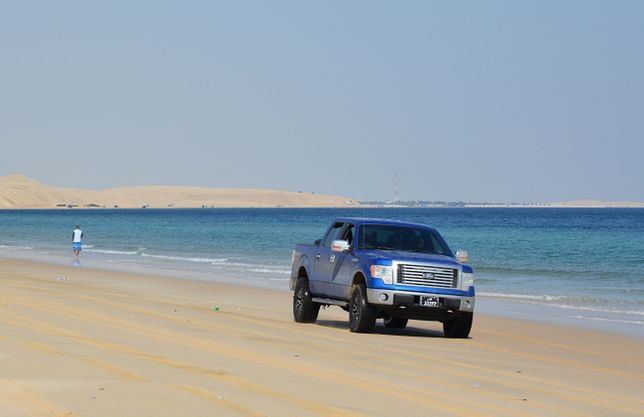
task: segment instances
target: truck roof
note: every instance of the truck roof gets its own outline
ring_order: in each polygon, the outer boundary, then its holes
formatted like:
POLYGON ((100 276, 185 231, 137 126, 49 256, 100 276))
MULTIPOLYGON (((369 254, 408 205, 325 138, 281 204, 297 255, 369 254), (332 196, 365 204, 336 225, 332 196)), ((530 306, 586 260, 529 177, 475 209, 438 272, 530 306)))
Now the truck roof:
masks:
POLYGON ((365 224, 392 225, 405 226, 420 227, 424 228, 435 229, 429 225, 418 223, 408 222, 397 220, 374 218, 352 217, 342 217, 340 218, 336 218, 333 222, 348 222, 352 223, 356 225, 365 224))

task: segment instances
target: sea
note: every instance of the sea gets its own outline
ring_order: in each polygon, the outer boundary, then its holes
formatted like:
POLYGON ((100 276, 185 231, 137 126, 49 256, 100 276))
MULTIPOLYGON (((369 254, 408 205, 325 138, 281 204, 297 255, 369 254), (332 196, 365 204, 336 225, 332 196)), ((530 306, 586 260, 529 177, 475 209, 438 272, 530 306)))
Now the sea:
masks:
POLYGON ((644 338, 644 209, 504 208, 442 208, 214 209, 86 209, 0 210, 0 256, 95 268, 162 275, 183 279, 207 280, 288 290, 292 249, 295 243, 312 243, 321 236, 333 218, 347 216, 405 220, 433 226, 442 234, 453 250, 467 249, 476 275, 477 311, 509 317, 530 319, 627 334, 644 338), (80 259, 74 259, 71 247, 71 231, 77 223, 84 232, 84 247, 80 259))

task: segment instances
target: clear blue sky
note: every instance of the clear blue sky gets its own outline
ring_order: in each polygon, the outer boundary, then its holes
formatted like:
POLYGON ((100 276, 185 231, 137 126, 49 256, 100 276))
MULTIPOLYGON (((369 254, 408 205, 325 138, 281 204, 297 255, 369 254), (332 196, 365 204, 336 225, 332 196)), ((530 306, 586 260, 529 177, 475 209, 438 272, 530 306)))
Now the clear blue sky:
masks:
POLYGON ((393 198, 397 172, 401 199, 540 202, 586 198, 644 200, 644 1, 502 1, 384 1, 275 1, 3 2, 0 6, 0 175, 20 173, 57 186, 99 189, 116 186, 153 184, 277 188, 347 195, 361 200, 393 198))

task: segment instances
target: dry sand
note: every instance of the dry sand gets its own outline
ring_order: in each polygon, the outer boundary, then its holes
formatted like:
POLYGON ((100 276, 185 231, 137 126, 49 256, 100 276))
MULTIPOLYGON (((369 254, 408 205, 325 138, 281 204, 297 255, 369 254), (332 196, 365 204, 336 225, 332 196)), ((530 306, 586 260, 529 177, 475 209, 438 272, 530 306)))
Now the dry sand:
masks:
POLYGON ((163 186, 126 187, 97 191, 53 187, 20 175, 0 176, 0 208, 54 208, 58 206, 94 206, 112 208, 116 205, 120 208, 140 208, 144 206, 152 208, 185 207, 183 208, 205 207, 356 207, 360 205, 350 198, 332 195, 260 189, 222 188, 163 186))
POLYGON ((337 308, 322 310, 317 324, 303 325, 292 322, 290 293, 279 291, 0 259, 0 417, 37 416, 139 417, 288 416, 360 417, 375 416, 644 416, 644 340, 609 334, 478 315, 470 340, 446 340, 436 323, 412 322, 405 331, 391 331, 379 326, 374 334, 351 334, 347 328, 347 314, 337 308))

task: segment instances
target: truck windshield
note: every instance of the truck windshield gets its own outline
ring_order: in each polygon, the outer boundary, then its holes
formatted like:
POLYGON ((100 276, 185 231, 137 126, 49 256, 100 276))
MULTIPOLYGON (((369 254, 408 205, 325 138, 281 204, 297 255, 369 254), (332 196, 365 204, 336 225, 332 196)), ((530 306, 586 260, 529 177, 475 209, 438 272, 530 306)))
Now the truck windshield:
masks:
POLYGON ((360 236, 358 244, 358 249, 368 249, 395 250, 442 255, 453 256, 447 244, 439 234, 431 229, 392 225, 362 225, 360 231, 360 236))

